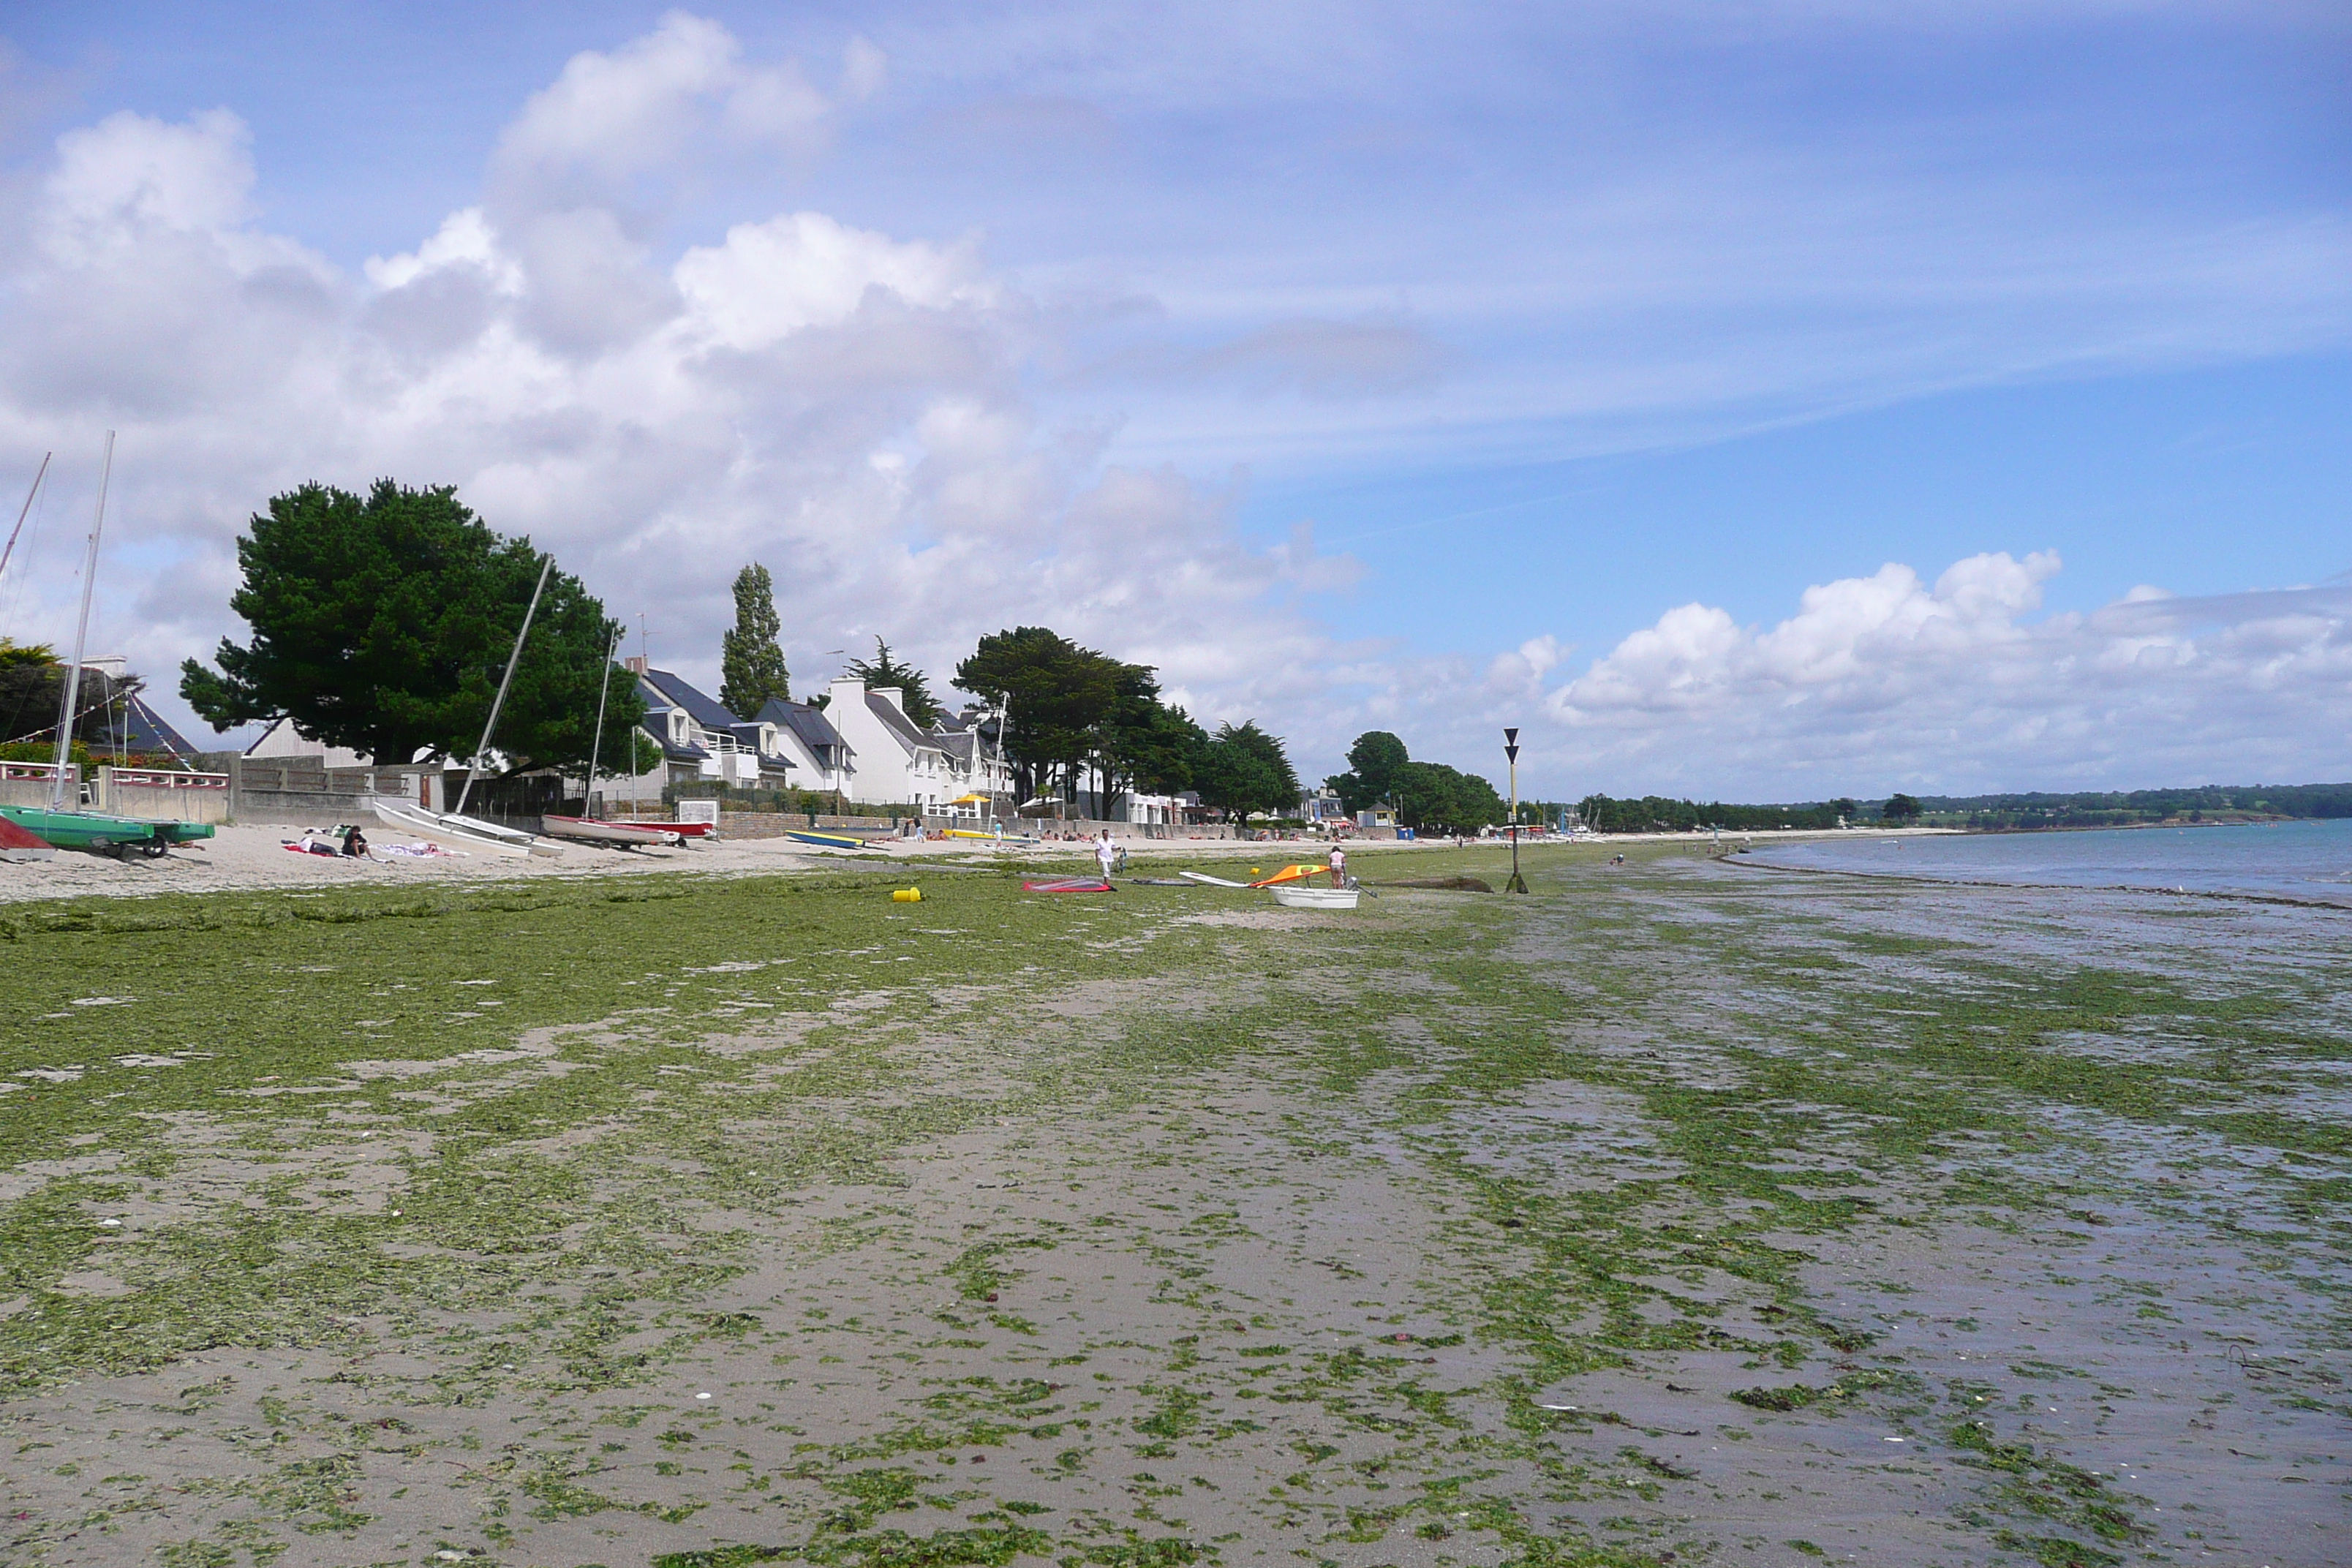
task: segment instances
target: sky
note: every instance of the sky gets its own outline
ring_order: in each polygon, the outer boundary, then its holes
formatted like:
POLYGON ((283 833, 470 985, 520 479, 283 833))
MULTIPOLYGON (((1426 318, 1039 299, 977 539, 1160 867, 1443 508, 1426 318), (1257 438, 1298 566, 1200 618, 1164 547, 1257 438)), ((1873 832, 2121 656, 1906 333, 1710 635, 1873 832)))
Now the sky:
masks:
POLYGON ((740 565, 772 567, 795 681, 814 688, 879 635, 945 683, 981 634, 1035 623, 1158 670, 1169 694, 1207 722, 1257 719, 1318 778, 1369 728, 1500 783, 1502 726, 1523 731, 1522 794, 1649 793, 1740 800, 2352 778, 2352 15, 2326 4, 1796 0, 1576 6, 127 5, 102 10, 22 0, 0 13, 0 496, 20 501, 45 451, 56 463, 0 586, 0 636, 68 644, 104 431, 119 432, 91 646, 129 655, 174 715, 177 664, 235 637, 236 535, 269 496, 306 481, 450 483, 494 527, 545 544, 669 666, 711 684, 740 565))

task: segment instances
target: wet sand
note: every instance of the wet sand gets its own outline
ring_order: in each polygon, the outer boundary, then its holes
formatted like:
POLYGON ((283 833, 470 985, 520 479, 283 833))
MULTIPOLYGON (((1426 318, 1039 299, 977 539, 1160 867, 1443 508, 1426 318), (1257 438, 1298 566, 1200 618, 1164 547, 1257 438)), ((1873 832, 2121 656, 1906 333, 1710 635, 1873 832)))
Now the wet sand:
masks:
MULTIPOLYGON (((685 925, 678 901, 645 906, 643 1004, 616 1009, 496 961, 414 982, 452 987, 447 1037, 365 1030, 297 1061, 283 1048, 192 1052, 168 1018, 114 1040, 8 1032, 10 1110, 38 1097, 55 1138, 0 1171, 0 1223, 26 1242, 0 1293, 8 1563, 2319 1563, 2347 1561, 2348 920, 2322 911, 1758 874, 1657 851, 1621 868, 1573 848, 1533 854, 1534 899, 1395 893, 1349 917, 1265 910, 1262 895, 1153 889, 1080 905, 954 878, 919 913, 877 913, 866 889, 812 896, 803 947, 685 925)), ((152 995, 140 953, 85 944, 50 990, 152 995)), ((315 981, 320 1017, 349 985, 385 990, 375 972, 315 981)), ((100 1015, 43 994, 60 1031, 100 1015)))

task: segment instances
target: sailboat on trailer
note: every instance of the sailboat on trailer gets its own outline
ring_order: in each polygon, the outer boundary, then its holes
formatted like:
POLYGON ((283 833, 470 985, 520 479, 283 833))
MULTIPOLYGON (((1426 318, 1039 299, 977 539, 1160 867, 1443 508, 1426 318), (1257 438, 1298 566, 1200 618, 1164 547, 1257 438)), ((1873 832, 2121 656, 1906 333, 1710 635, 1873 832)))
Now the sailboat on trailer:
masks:
POLYGON ((212 837, 215 830, 210 825, 124 817, 81 810, 78 800, 67 803, 72 731, 77 719, 80 679, 115 440, 115 432, 108 431, 95 518, 87 543, 80 606, 72 657, 61 691, 50 804, 47 808, 0 805, 0 860, 44 859, 40 851, 69 847, 126 858, 135 850, 151 858, 161 858, 174 845, 212 837))

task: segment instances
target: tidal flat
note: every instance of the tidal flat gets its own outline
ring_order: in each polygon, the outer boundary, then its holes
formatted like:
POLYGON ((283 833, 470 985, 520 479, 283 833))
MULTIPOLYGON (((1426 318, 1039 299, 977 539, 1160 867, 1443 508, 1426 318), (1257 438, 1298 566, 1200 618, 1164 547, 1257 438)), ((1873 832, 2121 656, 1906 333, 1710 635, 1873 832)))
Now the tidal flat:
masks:
MULTIPOLYGON (((645 877, 12 903, 0 926, 0 1565, 736 1568, 757 1564, 2043 1564, 2351 1563, 2352 914, 2218 899, 1894 882, 1746 868, 1682 846, 1529 850, 1528 898, 1393 889, 1350 915, 1273 910, 1259 894, 1135 885, 1106 897, 1023 895, 1014 871, 645 877)), ((1408 874, 1495 874, 1495 850, 1412 856, 1408 874)))

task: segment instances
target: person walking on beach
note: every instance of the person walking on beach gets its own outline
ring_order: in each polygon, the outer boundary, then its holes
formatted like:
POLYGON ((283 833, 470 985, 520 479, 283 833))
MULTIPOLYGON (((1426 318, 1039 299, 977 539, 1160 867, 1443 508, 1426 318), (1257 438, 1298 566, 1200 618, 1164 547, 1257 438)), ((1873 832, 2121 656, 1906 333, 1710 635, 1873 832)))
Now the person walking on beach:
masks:
POLYGON ((1103 882, 1109 884, 1118 853, 1108 826, 1101 830, 1095 846, 1095 854, 1098 863, 1103 882))
POLYGON ((1344 848, 1339 842, 1335 841, 1329 852, 1329 873, 1333 889, 1345 888, 1347 879, 1346 867, 1347 857, 1344 848))

